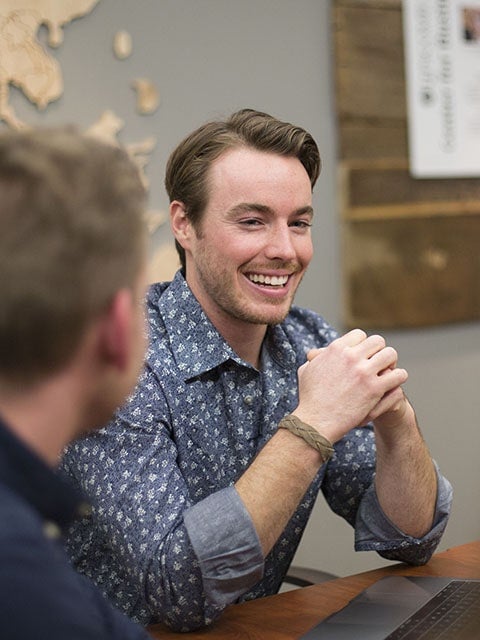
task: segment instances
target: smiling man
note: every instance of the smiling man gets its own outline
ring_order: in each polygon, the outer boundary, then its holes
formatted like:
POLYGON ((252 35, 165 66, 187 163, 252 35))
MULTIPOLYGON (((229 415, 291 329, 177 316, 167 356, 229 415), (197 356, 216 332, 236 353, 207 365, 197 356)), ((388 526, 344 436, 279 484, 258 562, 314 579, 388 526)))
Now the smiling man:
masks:
POLYGON ((150 346, 146 366, 133 396, 107 428, 72 446, 64 459, 65 469, 97 502, 92 516, 71 529, 69 548, 76 567, 96 581, 130 616, 145 623, 159 621, 183 631, 210 624, 228 604, 275 593, 283 582, 320 489, 332 509, 354 526, 357 550, 375 550, 385 557, 417 564, 427 562, 439 541, 448 519, 452 489, 434 465, 419 431, 413 410, 401 389, 408 373, 397 366, 397 354, 381 336, 368 336, 358 328, 341 337, 316 313, 293 305, 294 295, 312 256, 312 191, 321 168, 317 144, 305 130, 248 108, 234 114, 225 122, 210 122, 189 135, 170 156, 165 182, 170 198, 171 223, 182 266, 172 282, 153 285, 149 294, 150 346))

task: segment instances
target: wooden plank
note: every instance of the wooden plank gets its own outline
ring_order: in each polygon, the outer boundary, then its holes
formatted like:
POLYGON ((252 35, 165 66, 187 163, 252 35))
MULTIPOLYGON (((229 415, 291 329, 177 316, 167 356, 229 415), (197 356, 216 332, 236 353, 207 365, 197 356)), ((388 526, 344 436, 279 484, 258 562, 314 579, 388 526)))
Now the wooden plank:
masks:
POLYGON ((407 169, 364 167, 366 168, 350 169, 349 176, 350 207, 358 206, 392 204, 401 204, 410 205, 430 202, 434 203, 471 201, 476 200, 480 205, 480 180, 472 178, 443 180, 433 179, 424 179, 420 180, 412 178, 407 169))
POLYGON ((403 158, 408 159, 407 124, 405 119, 396 119, 392 118, 387 121, 383 120, 370 121, 363 119, 339 122, 339 157, 349 161, 403 158))
POLYGON ((358 7, 367 8, 372 8, 377 9, 381 8, 388 9, 394 9, 398 10, 401 8, 401 4, 402 0, 336 0, 335 4, 339 7, 346 8, 360 8, 358 7))
POLYGON ((440 217, 472 215, 480 215, 480 202, 476 201, 463 201, 463 202, 417 203, 410 205, 401 204, 395 205, 384 205, 359 207, 355 207, 348 210, 344 210, 344 219, 355 222, 391 219, 398 219, 409 220, 413 218, 417 218, 430 219, 430 224, 435 224, 435 218, 440 217))
POLYGON ((372 3, 335 3, 333 15, 335 40, 336 78, 338 115, 341 120, 363 118, 380 120, 406 118, 406 104, 403 53, 402 17, 399 3, 372 3))
POLYGON ((446 215, 480 213, 480 181, 475 178, 460 178, 448 180, 427 179, 419 180, 411 177, 405 160, 387 160, 341 163, 338 170, 342 175, 342 215, 345 220, 374 219, 380 218, 446 215))
POLYGON ((436 218, 433 225, 431 219, 391 220, 380 220, 347 224, 344 236, 344 250, 348 260, 345 265, 345 317, 347 327, 361 326, 367 328, 409 327, 480 319, 480 215, 436 218))

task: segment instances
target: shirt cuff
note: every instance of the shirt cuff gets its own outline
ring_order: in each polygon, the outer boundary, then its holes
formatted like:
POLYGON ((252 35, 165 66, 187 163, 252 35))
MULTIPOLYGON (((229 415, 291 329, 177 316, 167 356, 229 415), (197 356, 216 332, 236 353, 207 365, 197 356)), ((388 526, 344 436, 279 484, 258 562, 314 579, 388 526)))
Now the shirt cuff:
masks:
POLYGON ((355 550, 360 551, 377 551, 384 557, 413 564, 423 564, 428 561, 437 546, 446 527, 451 507, 453 490, 448 480, 441 475, 437 465, 434 461, 437 478, 437 498, 433 524, 431 530, 421 538, 415 538, 404 533, 392 523, 382 510, 373 483, 366 492, 360 506, 357 516, 355 530, 355 550))
POLYGON ((214 493, 188 509, 184 513, 184 523, 195 553, 198 559, 206 595, 213 604, 224 606, 235 601, 263 577, 264 560, 259 539, 250 517, 235 488, 231 486, 214 493))

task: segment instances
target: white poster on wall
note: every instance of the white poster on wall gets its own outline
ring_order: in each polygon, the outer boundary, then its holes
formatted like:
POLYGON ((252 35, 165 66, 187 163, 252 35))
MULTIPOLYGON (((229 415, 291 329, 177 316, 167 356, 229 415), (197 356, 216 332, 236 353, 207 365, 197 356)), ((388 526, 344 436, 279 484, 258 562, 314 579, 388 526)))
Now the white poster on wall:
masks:
POLYGON ((480 0, 403 0, 403 13, 410 169, 412 175, 419 178, 436 177, 471 177, 480 176, 480 0))

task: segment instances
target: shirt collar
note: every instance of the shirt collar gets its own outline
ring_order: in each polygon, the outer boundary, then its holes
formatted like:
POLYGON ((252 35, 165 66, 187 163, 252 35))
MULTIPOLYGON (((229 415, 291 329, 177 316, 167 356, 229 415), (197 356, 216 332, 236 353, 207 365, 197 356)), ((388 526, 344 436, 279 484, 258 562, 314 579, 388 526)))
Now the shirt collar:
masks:
POLYGON ((0 481, 24 499, 40 513, 42 517, 57 524, 62 528, 69 524, 75 516, 82 512, 85 505, 83 498, 67 481, 40 459, 34 452, 21 442, 0 418, 0 481))
MULTIPOLYGON (((243 366, 252 368, 250 364, 241 359, 219 333, 204 312, 188 285, 182 274, 179 270, 171 283, 159 283, 151 287, 148 298, 149 305, 154 314, 158 311, 164 323, 179 370, 183 372, 185 380, 202 374, 215 368, 229 360, 232 360, 243 366)), ((263 348, 268 350, 272 358, 283 367, 288 368, 295 364, 295 353, 281 324, 269 327, 263 348)))
POLYGON ((195 377, 216 367, 231 359, 246 365, 237 355, 219 333, 204 312, 201 306, 193 294, 179 270, 171 283, 161 283, 152 287, 150 291, 149 300, 158 310, 162 319, 169 337, 172 349, 178 368, 184 375, 185 379, 195 377))
POLYGON ((265 358, 266 354, 282 368, 289 370, 296 367, 296 355, 291 343, 285 330, 284 323, 279 324, 270 326, 269 325, 263 346, 262 358, 265 358))

